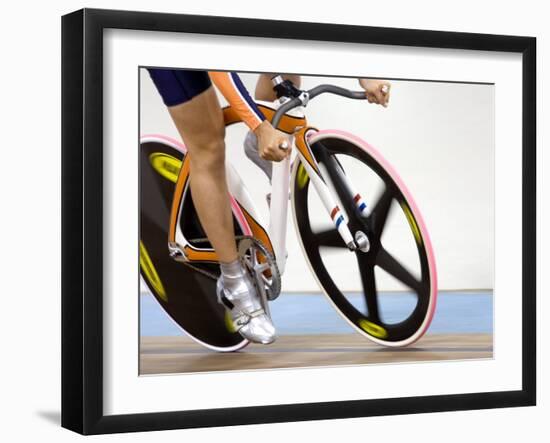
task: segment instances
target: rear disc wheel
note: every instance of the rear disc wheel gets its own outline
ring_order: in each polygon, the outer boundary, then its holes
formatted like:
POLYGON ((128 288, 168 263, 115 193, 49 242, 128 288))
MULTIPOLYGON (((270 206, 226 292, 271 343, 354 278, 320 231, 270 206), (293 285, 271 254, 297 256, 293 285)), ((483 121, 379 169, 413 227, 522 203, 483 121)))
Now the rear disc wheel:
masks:
MULTIPOLYGON (((184 147, 177 142, 155 136, 142 138, 140 149, 140 273, 149 290, 164 310, 193 340, 210 349, 222 352, 236 351, 250 343, 234 330, 228 318, 225 308, 216 301, 216 280, 172 259, 169 255, 167 240, 171 205, 176 181, 185 153, 184 147)), ((181 228, 194 237, 205 237, 190 200, 185 205, 186 217, 181 228)), ((208 274, 219 273, 218 264, 196 264, 207 270, 208 274)), ((236 235, 243 235, 235 219, 236 235)))

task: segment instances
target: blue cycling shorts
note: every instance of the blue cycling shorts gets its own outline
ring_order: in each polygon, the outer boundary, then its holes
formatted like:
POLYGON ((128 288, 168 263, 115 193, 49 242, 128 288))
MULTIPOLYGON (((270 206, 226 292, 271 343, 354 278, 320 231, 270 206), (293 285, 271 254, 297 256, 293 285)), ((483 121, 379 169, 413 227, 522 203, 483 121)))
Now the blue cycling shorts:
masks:
POLYGON ((166 106, 175 106, 186 102, 208 89, 212 84, 207 71, 198 71, 169 69, 147 68, 151 78, 152 79, 166 106))

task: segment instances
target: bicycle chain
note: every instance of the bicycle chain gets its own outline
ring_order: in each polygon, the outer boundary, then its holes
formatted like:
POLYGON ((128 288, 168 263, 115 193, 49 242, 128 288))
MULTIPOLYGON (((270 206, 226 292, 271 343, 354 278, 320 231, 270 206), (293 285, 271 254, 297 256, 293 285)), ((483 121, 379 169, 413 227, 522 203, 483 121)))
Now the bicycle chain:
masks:
POLYGON ((216 281, 218 281, 217 280, 219 276, 212 273, 196 266, 191 264, 188 262, 182 262, 184 265, 195 271, 196 271, 201 274, 216 281))

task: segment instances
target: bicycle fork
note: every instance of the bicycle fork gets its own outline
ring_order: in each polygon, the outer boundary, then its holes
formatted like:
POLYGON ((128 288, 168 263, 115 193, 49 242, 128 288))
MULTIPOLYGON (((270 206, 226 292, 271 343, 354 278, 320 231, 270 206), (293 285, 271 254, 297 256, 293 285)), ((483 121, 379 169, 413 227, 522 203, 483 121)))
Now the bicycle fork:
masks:
MULTIPOLYGON (((313 155, 307 140, 311 133, 316 131, 312 128, 304 128, 296 134, 295 143, 302 164, 305 170, 317 192, 325 208, 341 237, 350 251, 360 250, 366 253, 370 248, 370 243, 365 233, 359 231, 353 236, 349 228, 348 223, 344 214, 337 204, 327 183, 329 178, 327 173, 323 174, 320 166, 313 155)), ((368 210, 366 205, 360 195, 344 175, 343 179, 349 192, 354 196, 354 200, 357 210, 364 216, 368 215, 368 210)))

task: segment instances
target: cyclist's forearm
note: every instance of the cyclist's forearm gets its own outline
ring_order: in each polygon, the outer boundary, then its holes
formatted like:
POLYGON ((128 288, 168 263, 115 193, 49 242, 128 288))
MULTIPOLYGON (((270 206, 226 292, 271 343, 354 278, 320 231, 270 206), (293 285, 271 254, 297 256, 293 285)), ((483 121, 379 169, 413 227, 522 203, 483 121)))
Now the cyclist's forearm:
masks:
MULTIPOLYGON (((255 91, 255 98, 258 100, 269 101, 273 101, 277 99, 277 97, 273 88, 273 84, 271 78, 276 74, 260 74, 257 83, 255 91)), ((282 76, 284 80, 289 80, 299 89, 301 85, 301 76, 297 75, 287 74, 283 74, 282 76)))

